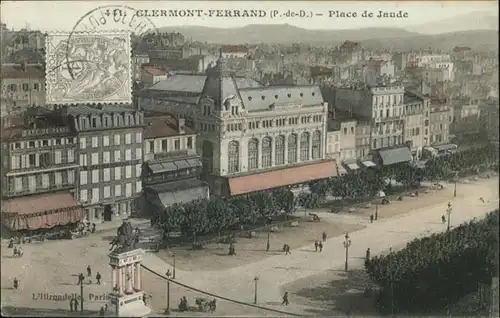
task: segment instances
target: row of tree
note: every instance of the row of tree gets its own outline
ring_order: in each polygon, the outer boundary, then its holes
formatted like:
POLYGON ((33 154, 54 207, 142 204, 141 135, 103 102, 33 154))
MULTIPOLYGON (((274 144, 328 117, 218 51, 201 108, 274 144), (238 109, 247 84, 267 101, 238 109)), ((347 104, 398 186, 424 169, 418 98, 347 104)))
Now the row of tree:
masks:
POLYGON ((197 200, 183 204, 175 204, 170 206, 165 209, 165 213, 153 216, 153 224, 163 229, 164 233, 179 231, 186 235, 191 235, 196 242, 196 236, 211 233, 220 233, 222 230, 233 227, 238 227, 244 224, 254 224, 264 219, 284 213, 289 215, 295 208, 294 194, 288 189, 276 189, 268 192, 257 192, 245 195, 233 197, 226 199, 215 197, 203 200, 197 200))
POLYGON ((168 232, 175 231, 181 231, 185 234, 201 234, 219 232, 224 229, 243 224, 254 224, 260 220, 277 214, 293 212, 296 206, 311 208, 317 207, 328 196, 353 199, 371 197, 390 186, 389 180, 394 180, 408 187, 418 186, 422 180, 429 180, 434 181, 448 178, 458 172, 461 176, 465 173, 476 172, 480 169, 489 168, 494 164, 498 170, 498 152, 493 148, 475 148, 461 152, 431 159, 427 163, 424 170, 411 163, 403 163, 394 165, 363 169, 337 177, 311 182, 309 186, 310 193, 303 193, 296 197, 288 188, 283 188, 260 192, 224 199, 214 197, 210 199, 198 200, 183 204, 175 204, 165 209, 163 213, 154 216, 152 223, 168 232))
POLYGON ((447 306, 456 302, 467 294, 476 291, 479 283, 489 284, 493 276, 497 274, 499 267, 498 252, 499 242, 498 233, 499 211, 497 210, 487 215, 485 219, 464 224, 448 232, 437 234, 410 242, 405 249, 382 256, 376 256, 365 264, 367 272, 372 280, 378 284, 381 288, 377 301, 378 310, 385 313, 423 313, 442 309, 447 306))

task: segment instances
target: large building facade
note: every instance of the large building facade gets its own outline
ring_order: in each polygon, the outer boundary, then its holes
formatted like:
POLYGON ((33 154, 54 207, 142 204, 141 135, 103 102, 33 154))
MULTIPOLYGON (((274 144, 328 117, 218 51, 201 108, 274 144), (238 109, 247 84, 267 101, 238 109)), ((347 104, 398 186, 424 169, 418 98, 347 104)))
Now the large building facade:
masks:
POLYGON ((365 86, 342 88, 336 88, 334 94, 334 100, 333 104, 335 108, 348 111, 357 116, 370 118, 372 126, 371 131, 371 148, 376 149, 395 146, 403 143, 404 119, 404 110, 403 106, 405 90, 403 86, 395 85, 387 86, 365 86))
POLYGON ((60 117, 57 112, 49 111, 40 107, 27 109, 22 115, 4 118, 2 130, 2 215, 2 219, 12 231, 35 230, 81 221, 84 217, 80 206, 74 198, 78 176, 78 165, 76 156, 77 144, 77 139, 64 118, 60 117))
POLYGON ((35 64, 35 65, 23 63, 25 64, 2 64, 2 79, 1 83, 2 87, 2 104, 4 104, 8 114, 22 114, 28 107, 37 106, 45 107, 45 72, 41 65, 35 64))
POLYGON ((423 148, 430 145, 429 141, 430 139, 430 98, 414 92, 406 91, 404 97, 405 126, 404 135, 404 141, 411 151, 414 159, 419 159, 422 155, 423 148))
POLYGON ((145 117, 144 142, 144 161, 142 177, 143 183, 144 205, 147 211, 153 213, 160 211, 175 203, 185 203, 195 200, 209 197, 208 185, 199 179, 202 164, 196 152, 196 132, 191 128, 186 126, 183 118, 166 115, 166 116, 145 117))
POLYGON ((84 206, 88 220, 94 222, 111 221, 118 216, 128 216, 136 210, 136 200, 142 191, 141 172, 142 168, 143 120, 142 112, 128 108, 113 106, 102 106, 92 107, 84 105, 63 108, 63 115, 67 117, 72 129, 76 132, 77 141, 79 172, 79 188, 78 199, 84 206))
POLYGON ((209 182, 213 194, 224 196, 233 195, 297 184, 332 176, 336 172, 335 161, 325 161, 326 153, 325 149, 326 135, 327 107, 323 100, 319 87, 311 86, 267 87, 260 85, 246 85, 246 89, 240 83, 248 83, 248 80, 238 79, 228 68, 224 58, 220 58, 215 67, 209 69, 197 102, 188 109, 184 106, 168 108, 168 111, 186 116, 199 133, 197 139, 197 148, 202 157, 202 178, 209 182))

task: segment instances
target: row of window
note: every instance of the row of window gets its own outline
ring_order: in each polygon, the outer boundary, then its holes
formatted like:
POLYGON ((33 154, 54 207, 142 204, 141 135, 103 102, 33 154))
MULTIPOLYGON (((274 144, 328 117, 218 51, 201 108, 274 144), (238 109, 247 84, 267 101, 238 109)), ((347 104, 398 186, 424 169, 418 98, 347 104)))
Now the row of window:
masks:
POLYGON ((109 128, 114 127, 118 127, 136 125, 142 124, 141 120, 142 116, 141 114, 135 113, 135 115, 131 113, 114 113, 113 115, 105 113, 101 115, 78 116, 79 126, 80 130, 84 130, 88 128, 94 128, 107 127, 109 128))
POLYGON ((52 153, 46 152, 42 153, 38 153, 23 155, 11 155, 11 170, 31 168, 38 167, 49 167, 53 165, 62 164, 75 163, 75 149, 69 149, 65 151, 61 150, 56 150, 52 153))
MULTIPOLYGON (((265 100, 266 98, 266 96, 262 95, 261 98, 261 100, 265 100)), ((293 97, 292 96, 292 94, 288 93, 287 96, 289 98, 293 97)), ((279 95, 274 95, 274 99, 278 99, 279 97, 279 95)), ((301 92, 300 94, 299 92, 299 96, 302 97, 305 95, 301 92)), ((248 99, 250 101, 254 98, 251 96, 249 96, 248 99)), ((312 96, 314 97, 316 94, 315 92, 312 92, 311 95, 312 96)))
MULTIPOLYGON (((299 145, 297 134, 290 134, 287 141, 284 135, 277 136, 274 140, 274 150, 273 147, 273 139, 268 136, 264 137, 259 146, 259 140, 254 138, 249 141, 247 146, 248 154, 248 170, 252 170, 270 167, 274 165, 280 165, 296 163, 299 157, 301 161, 306 161, 311 159, 319 159, 321 156, 321 132, 314 131, 311 144, 311 135, 307 132, 301 133, 299 145), (287 142, 287 153, 285 155, 285 142, 287 142), (272 155, 274 151, 274 164, 272 161, 272 155)), ((234 140, 229 143, 228 152, 228 169, 229 173, 233 173, 240 172, 240 143, 234 140)))
POLYGON ((199 129, 201 130, 199 131, 209 132, 211 132, 215 131, 215 124, 212 124, 200 123, 199 129))
POLYGON ((173 144, 173 148, 171 144, 169 150, 169 141, 168 139, 164 139, 160 140, 159 147, 160 148, 156 147, 156 152, 155 149, 155 143, 158 144, 157 141, 159 140, 151 140, 147 141, 146 153, 153 153, 173 151, 178 151, 188 149, 193 149, 194 147, 193 137, 187 137, 185 141, 185 145, 182 145, 181 140, 182 139, 174 139, 173 144))
MULTIPOLYGON (((252 121, 248 123, 248 128, 251 130, 256 129, 260 129, 262 122, 262 128, 282 127, 287 125, 297 125, 299 121, 299 117, 293 117, 289 118, 281 118, 272 120, 252 121)), ((301 124, 305 124, 313 122, 318 123, 323 121, 323 115, 314 115, 312 116, 304 116, 300 117, 301 124)), ((241 124, 229 124, 227 127, 227 131, 241 131, 241 124), (235 128, 234 130, 234 125, 239 125, 235 128), (230 125, 233 125, 231 128, 230 125)))
POLYGON ((391 146, 398 145, 402 144, 402 136, 392 136, 392 139, 390 136, 388 137, 377 139, 373 139, 373 148, 377 149, 378 148, 390 147, 391 146))
POLYGON ((48 189, 56 187, 62 187, 74 185, 75 181, 75 175, 74 170, 69 170, 65 171, 59 171, 52 173, 46 173, 31 175, 10 178, 9 183, 9 189, 10 193, 26 193, 24 192, 33 193, 42 190, 48 189))
MULTIPOLYGON (((116 146, 121 145, 122 138, 122 134, 115 134, 112 136, 107 135, 103 136, 95 136, 87 139, 86 137, 80 137, 79 141, 80 149, 84 149, 88 147, 90 142, 90 147, 93 148, 112 146, 116 146), (113 144, 110 143, 111 139, 113 142, 113 144)), ((136 133, 126 133, 123 140, 125 144, 132 144, 133 142, 138 143, 142 143, 142 135, 141 131, 136 133)))
POLYGON ((384 104, 389 104, 393 105, 402 104, 403 102, 403 94, 394 94, 392 95, 386 95, 374 96, 375 98, 373 102, 373 106, 376 106, 384 104))
POLYGON ((377 116, 377 111, 374 111, 373 114, 373 118, 388 118, 395 117, 403 115, 403 109, 401 108, 396 108, 392 109, 385 109, 385 114, 383 110, 379 110, 378 117, 377 116))
POLYGON ((122 154, 122 150, 116 150, 112 152, 108 151, 101 152, 97 152, 89 154, 80 154, 79 158, 79 162, 80 166, 84 166, 104 164, 115 162, 115 163, 123 161, 142 160, 142 148, 135 148, 135 157, 131 156, 133 155, 132 149, 125 149, 125 155, 123 159, 122 154), (113 155, 111 158, 111 153, 113 155))
MULTIPOLYGON (((9 84, 7 87, 8 91, 11 92, 16 92, 18 89, 26 92, 31 90, 30 85, 30 83, 23 83, 21 84, 9 84)), ((39 91, 41 87, 39 83, 32 83, 32 90, 35 91, 39 91)))
POLYGON ((37 148, 53 146, 58 145, 69 145, 74 144, 74 139, 73 137, 69 137, 67 138, 59 138, 42 140, 20 141, 11 143, 11 149, 14 150, 29 148, 37 148))
MULTIPOLYGON (((133 183, 126 183, 124 186, 121 184, 114 185, 113 187, 109 186, 104 186, 102 193, 102 199, 106 199, 112 197, 117 198, 122 196, 129 197, 133 195, 133 183), (123 187, 125 188, 123 192, 123 187)), ((89 202, 92 203, 97 203, 101 198, 101 193, 100 188, 94 188, 90 191, 86 189, 80 190, 80 202, 85 203, 89 202)), ((142 184, 140 180, 135 183, 135 193, 138 193, 142 191, 142 184)))
POLYGON ((111 181, 112 179, 116 181, 124 178, 129 179, 134 177, 140 179, 142 170, 140 163, 135 166, 135 175, 133 175, 133 166, 129 165, 124 167, 105 168, 101 170, 84 171, 80 171, 80 185, 85 185, 89 183, 95 184, 102 181, 107 182, 111 181), (125 173, 122 176, 122 171, 125 173))

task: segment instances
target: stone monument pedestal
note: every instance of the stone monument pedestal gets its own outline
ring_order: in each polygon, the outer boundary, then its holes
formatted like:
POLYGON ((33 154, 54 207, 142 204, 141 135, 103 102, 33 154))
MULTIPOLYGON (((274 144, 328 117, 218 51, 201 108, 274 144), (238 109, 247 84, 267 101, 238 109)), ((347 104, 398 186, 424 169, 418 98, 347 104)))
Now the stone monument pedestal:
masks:
POLYGON ((144 300, 145 295, 142 289, 141 272, 141 264, 142 258, 145 253, 142 249, 136 249, 131 251, 120 253, 113 252, 109 254, 110 260, 110 265, 112 269, 111 276, 113 291, 108 294, 108 312, 105 314, 117 317, 144 317, 151 313, 151 309, 145 305, 144 300))

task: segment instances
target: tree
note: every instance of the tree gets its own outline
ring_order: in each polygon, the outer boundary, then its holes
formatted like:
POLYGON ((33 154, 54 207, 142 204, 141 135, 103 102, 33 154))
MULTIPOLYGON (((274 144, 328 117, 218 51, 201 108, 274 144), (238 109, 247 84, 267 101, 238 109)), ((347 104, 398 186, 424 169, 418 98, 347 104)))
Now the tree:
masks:
POLYGON ((295 198, 293 192, 289 189, 285 188, 282 188, 278 189, 274 189, 272 195, 276 203, 278 210, 283 212, 287 215, 293 213, 295 209, 295 198))
POLYGON ((234 218, 233 219, 232 211, 229 207, 228 202, 219 198, 215 197, 210 199, 207 204, 207 215, 210 221, 210 224, 217 233, 220 238, 220 231, 228 227, 233 224, 234 218))
POLYGON ((463 224, 449 232, 441 233, 420 239, 416 239, 407 244, 406 248, 400 251, 383 256, 377 256, 365 264, 367 272, 372 280, 379 284, 382 289, 377 301, 377 305, 381 311, 389 311, 394 303, 393 310, 406 313, 419 312, 424 309, 429 311, 439 309, 457 301, 466 295, 477 290, 478 283, 488 283, 498 271, 499 267, 497 254, 499 242, 498 237, 498 228, 499 215, 498 210, 491 213, 483 220, 463 224))
POLYGON ((195 249, 197 244, 196 238, 198 234, 206 233, 209 226, 209 223, 207 215, 207 210, 208 200, 196 200, 183 205, 185 216, 184 228, 187 232, 191 234, 193 239, 193 249, 195 249))

